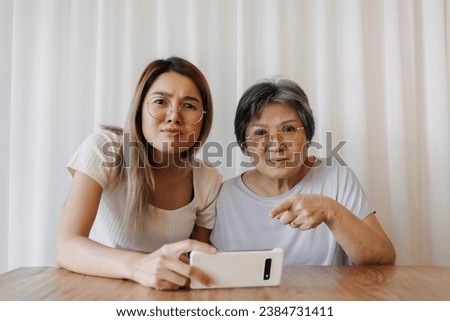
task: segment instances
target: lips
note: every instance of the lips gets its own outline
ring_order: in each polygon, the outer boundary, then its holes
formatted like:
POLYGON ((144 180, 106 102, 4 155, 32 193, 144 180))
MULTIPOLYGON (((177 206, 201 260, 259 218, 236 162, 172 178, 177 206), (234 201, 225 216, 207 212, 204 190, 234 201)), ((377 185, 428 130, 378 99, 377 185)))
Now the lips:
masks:
POLYGON ((267 164, 272 164, 272 166, 279 167, 279 166, 283 167, 286 166, 286 162, 290 160, 289 159, 285 157, 278 157, 274 158, 267 158, 266 161, 267 164))
POLYGON ((180 129, 174 128, 165 128, 160 131, 169 135, 175 136, 176 135, 182 135, 182 131, 180 129))
POLYGON ((280 155, 272 154, 273 155, 268 154, 266 157, 266 161, 275 162, 273 163, 282 162, 289 160, 289 158, 284 155, 280 155))

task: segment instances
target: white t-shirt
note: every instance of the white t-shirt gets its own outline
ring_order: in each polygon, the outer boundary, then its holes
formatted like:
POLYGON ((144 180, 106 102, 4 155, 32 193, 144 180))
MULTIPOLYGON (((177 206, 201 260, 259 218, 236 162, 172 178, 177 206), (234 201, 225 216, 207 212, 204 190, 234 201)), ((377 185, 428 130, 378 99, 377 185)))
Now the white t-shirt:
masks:
MULTIPOLYGON (((126 187, 124 183, 116 189, 110 188, 110 181, 113 168, 101 165, 103 161, 112 162, 112 158, 106 157, 103 149, 106 144, 120 144, 120 138, 117 134, 107 131, 91 134, 83 143, 68 163, 67 168, 72 176, 75 170, 85 173, 99 183, 103 189, 103 191, 96 218, 90 233, 90 238, 105 245, 112 247, 144 252, 153 252, 165 244, 187 239, 189 238, 195 225, 211 229, 214 225, 215 213, 215 204, 222 179, 221 175, 215 168, 209 167, 199 161, 199 166, 193 168, 194 199, 184 207, 174 210, 166 210, 155 207, 149 204, 145 212, 140 215, 148 216, 148 223, 144 228, 143 235, 128 229, 128 221, 126 215, 126 187)), ((111 148, 105 153, 110 155, 115 150, 111 148)))
POLYGON ((262 197, 252 192, 243 182, 241 176, 236 177, 226 181, 222 185, 216 207, 217 211, 215 225, 210 238, 211 242, 221 251, 254 250, 272 249, 278 247, 284 249, 285 255, 284 265, 343 265, 350 264, 349 259, 325 223, 321 224, 314 229, 302 231, 283 224, 268 215, 271 209, 290 196, 296 194, 319 194, 327 196, 335 200, 344 206, 361 219, 375 211, 369 204, 362 188, 356 177, 349 167, 340 166, 339 164, 327 165, 324 159, 319 159, 315 162, 322 162, 320 166, 311 168, 307 175, 289 191, 276 197, 262 197))

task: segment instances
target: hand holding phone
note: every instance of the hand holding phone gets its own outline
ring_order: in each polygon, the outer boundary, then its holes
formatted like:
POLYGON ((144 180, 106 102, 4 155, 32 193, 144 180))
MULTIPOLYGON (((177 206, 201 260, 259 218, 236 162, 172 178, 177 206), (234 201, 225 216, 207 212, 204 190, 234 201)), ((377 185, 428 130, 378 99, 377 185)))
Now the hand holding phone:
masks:
POLYGON ((213 279, 213 284, 208 287, 192 279, 190 287, 194 289, 208 288, 245 287, 268 286, 276 286, 280 284, 283 264, 283 249, 277 248, 272 250, 254 251, 220 252, 213 254, 208 254, 196 251, 192 251, 190 255, 190 264, 205 273, 213 279))

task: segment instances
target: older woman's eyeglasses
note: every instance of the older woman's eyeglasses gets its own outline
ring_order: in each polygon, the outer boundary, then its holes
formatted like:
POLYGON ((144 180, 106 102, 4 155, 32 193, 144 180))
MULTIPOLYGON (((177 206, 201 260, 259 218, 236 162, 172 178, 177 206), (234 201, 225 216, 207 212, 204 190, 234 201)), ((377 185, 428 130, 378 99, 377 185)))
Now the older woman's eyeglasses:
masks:
POLYGON ((200 103, 195 99, 189 99, 184 101, 178 106, 174 106, 169 98, 164 96, 153 96, 146 102, 146 106, 148 114, 152 117, 158 120, 164 120, 170 113, 174 112, 174 107, 178 108, 180 113, 181 117, 186 124, 194 125, 198 123, 202 120, 203 116, 206 112, 203 109, 200 103))
POLYGON ((256 142, 260 143, 261 142, 269 142, 270 138, 276 135, 280 137, 284 140, 291 140, 295 139, 300 131, 304 129, 304 127, 297 127, 289 125, 290 126, 284 126, 281 130, 274 133, 269 132, 265 129, 259 128, 252 131, 246 138, 247 141, 256 142))

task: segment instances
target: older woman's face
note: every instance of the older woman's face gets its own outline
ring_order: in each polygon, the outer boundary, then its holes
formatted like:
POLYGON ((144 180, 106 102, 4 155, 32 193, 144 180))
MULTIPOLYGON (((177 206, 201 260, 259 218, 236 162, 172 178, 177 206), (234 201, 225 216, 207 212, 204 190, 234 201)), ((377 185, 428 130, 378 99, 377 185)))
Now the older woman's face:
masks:
POLYGON ((272 178, 282 179, 290 177, 297 174, 300 168, 307 158, 307 140, 303 125, 296 111, 292 108, 286 105, 277 103, 268 105, 263 111, 258 119, 253 119, 247 128, 246 133, 246 139, 248 155, 251 157, 256 170, 262 174, 272 178))

